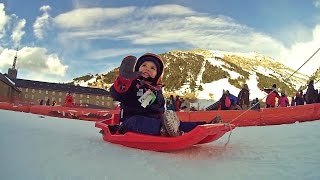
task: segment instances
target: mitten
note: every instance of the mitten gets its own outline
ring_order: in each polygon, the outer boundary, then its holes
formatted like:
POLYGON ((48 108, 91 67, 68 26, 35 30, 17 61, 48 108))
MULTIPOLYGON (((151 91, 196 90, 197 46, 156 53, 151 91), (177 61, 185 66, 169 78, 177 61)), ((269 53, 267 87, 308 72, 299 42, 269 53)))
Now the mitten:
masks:
POLYGON ((141 72, 135 72, 134 69, 137 59, 135 56, 126 56, 122 61, 119 70, 119 75, 116 79, 114 83, 114 87, 117 92, 122 93, 126 92, 130 87, 132 83, 132 81, 136 79, 140 76, 141 72))

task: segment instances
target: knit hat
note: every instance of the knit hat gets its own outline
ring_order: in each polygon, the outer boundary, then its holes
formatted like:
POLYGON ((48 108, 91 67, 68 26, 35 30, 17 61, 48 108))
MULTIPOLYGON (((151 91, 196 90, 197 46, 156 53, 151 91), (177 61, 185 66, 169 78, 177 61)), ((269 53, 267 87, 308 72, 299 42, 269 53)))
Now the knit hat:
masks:
POLYGON ((157 55, 152 53, 147 53, 138 58, 138 59, 135 66, 135 71, 138 71, 140 66, 146 61, 150 61, 154 63, 155 63, 157 70, 157 74, 154 79, 154 84, 160 84, 162 79, 163 71, 163 66, 164 68, 163 62, 160 56, 157 55))

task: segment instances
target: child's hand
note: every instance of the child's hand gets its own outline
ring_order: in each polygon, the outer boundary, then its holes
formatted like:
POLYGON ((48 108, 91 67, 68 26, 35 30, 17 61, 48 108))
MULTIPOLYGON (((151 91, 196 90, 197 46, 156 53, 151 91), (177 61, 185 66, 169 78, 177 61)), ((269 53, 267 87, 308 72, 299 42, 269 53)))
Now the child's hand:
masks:
POLYGON ((119 70, 120 77, 121 76, 127 79, 134 79, 138 78, 141 74, 141 72, 134 71, 134 69, 137 59, 135 56, 126 56, 122 61, 119 70))
POLYGON ((135 72, 134 69, 137 59, 135 56, 126 56, 122 61, 119 70, 119 75, 116 79, 113 86, 118 93, 124 93, 128 91, 132 83, 132 81, 136 79, 140 76, 141 72, 135 72))

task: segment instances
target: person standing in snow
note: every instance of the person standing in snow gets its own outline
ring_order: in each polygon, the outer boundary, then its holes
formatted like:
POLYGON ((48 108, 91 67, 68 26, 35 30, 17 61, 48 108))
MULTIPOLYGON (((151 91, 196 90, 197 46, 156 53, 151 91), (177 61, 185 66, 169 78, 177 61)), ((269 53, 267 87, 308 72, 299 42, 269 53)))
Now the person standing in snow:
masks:
POLYGON ((309 104, 316 103, 318 94, 317 90, 315 90, 314 86, 314 82, 315 81, 311 80, 308 85, 308 86, 305 97, 306 104, 309 104))
POLYGON ((166 104, 167 110, 171 110, 175 111, 175 100, 173 95, 170 95, 170 97, 166 104))
POLYGON ((281 107, 288 107, 289 105, 289 101, 287 95, 286 96, 285 92, 281 92, 281 97, 280 95, 278 106, 281 107))
POLYGON ((181 101, 179 96, 177 94, 175 101, 175 111, 179 112, 181 108, 182 101, 181 101))
POLYGON ((271 89, 264 89, 265 92, 268 93, 266 100, 266 108, 274 108, 276 105, 275 106, 276 102, 276 98, 279 99, 280 97, 276 89, 276 84, 273 84, 271 89))
POLYGON ((296 92, 296 95, 294 99, 294 105, 296 106, 300 105, 304 105, 304 102, 303 93, 299 92, 296 92))
POLYGON ((219 100, 219 109, 224 110, 229 110, 229 109, 231 105, 231 101, 225 90, 224 89, 221 97, 219 100))
POLYGON ((238 95, 238 102, 240 106, 243 110, 247 110, 248 109, 250 105, 250 101, 249 98, 250 94, 249 89, 247 84, 244 84, 238 95))
POLYGON ((46 104, 46 106, 50 106, 50 99, 47 99, 46 104))
POLYGON ((68 107, 73 107, 74 105, 74 100, 73 96, 72 96, 70 91, 69 91, 66 96, 65 99, 65 106, 68 107))

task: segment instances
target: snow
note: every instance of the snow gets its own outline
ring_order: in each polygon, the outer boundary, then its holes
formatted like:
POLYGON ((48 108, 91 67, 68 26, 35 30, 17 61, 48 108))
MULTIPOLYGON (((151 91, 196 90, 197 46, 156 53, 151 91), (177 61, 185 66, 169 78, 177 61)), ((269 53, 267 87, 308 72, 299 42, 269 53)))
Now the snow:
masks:
POLYGON ((7 180, 18 180, 22 179, 43 180, 131 180, 153 179, 166 180, 172 179, 181 180, 221 179, 226 180, 268 180, 273 179, 282 180, 293 179, 316 180, 320 179, 320 144, 318 143, 320 135, 320 121, 309 122, 286 125, 250 127, 239 127, 232 131, 230 142, 225 146, 229 134, 225 135, 217 141, 204 145, 181 151, 169 153, 163 153, 139 150, 125 147, 104 142, 93 122, 49 117, 42 118, 38 115, 0 110, 0 146, 0 179, 7 180))

